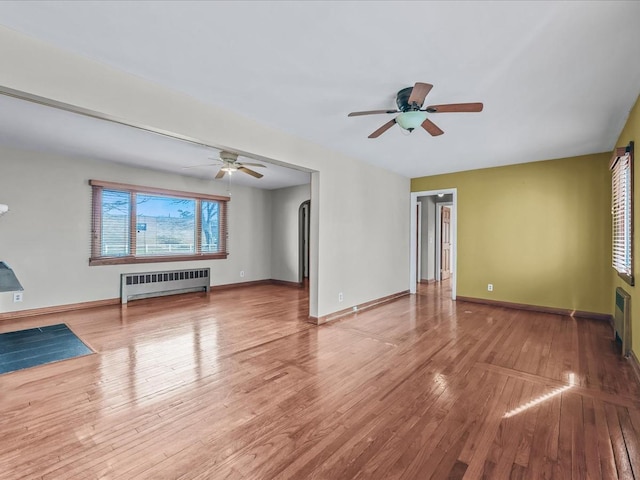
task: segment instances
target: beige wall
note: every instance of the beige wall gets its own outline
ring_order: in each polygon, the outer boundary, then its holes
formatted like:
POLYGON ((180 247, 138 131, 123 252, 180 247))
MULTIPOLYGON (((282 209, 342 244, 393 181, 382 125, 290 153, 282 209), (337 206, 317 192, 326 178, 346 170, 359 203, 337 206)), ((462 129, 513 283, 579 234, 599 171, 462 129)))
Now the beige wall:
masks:
POLYGON ((409 179, 340 154, 315 144, 262 125, 238 113, 217 108, 180 93, 76 55, 68 53, 0 26, 0 85, 93 110, 136 124, 148 126, 199 139, 208 144, 261 156, 316 171, 312 177, 312 244, 310 312, 313 316, 327 315, 338 310, 408 289, 409 241, 409 179), (338 302, 338 292, 344 292, 345 302, 338 302))
POLYGON ((611 243, 609 153, 569 158, 412 179, 411 190, 418 191, 458 188, 457 260, 457 295, 533 305, 609 314, 611 310, 612 283, 610 261, 611 243), (487 292, 487 283, 494 284, 494 292, 487 292))
POLYGON ((628 145, 630 141, 634 141, 634 202, 633 206, 634 212, 634 238, 632 256, 633 254, 633 269, 636 286, 631 286, 618 277, 617 273, 611 268, 613 286, 609 296, 611 313, 614 311, 615 299, 615 287, 621 287, 631 295, 632 348, 636 356, 640 358, 640 291, 637 286, 640 273, 640 231, 640 194, 640 170, 638 160, 640 153, 639 149, 640 133, 640 96, 628 117, 627 122, 616 143, 616 147, 622 147, 628 145))
POLYGON ((86 159, 78 159, 0 147, 0 197, 12 210, 0 219, 0 259, 6 261, 15 271, 25 290, 23 303, 13 303, 12 293, 0 293, 0 312, 4 312, 115 298, 119 297, 120 273, 202 267, 211 267, 211 284, 216 285, 271 278, 271 195, 268 191, 232 185, 232 198, 229 204, 229 258, 222 260, 88 267, 90 249, 91 189, 87 181, 93 179, 203 193, 226 194, 226 185, 209 181, 86 159), (240 279, 240 270, 245 270, 245 277, 240 279))

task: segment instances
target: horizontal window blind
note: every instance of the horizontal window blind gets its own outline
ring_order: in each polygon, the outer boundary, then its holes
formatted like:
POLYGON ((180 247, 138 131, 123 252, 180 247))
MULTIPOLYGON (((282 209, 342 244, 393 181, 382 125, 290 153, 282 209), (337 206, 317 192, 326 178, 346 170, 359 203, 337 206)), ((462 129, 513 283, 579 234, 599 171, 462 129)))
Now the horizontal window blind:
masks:
POLYGON ((632 260, 633 214, 633 201, 632 144, 630 147, 617 149, 611 162, 612 180, 612 266, 620 275, 626 278, 629 283, 633 283, 632 260))
POLYGON ((227 258, 227 248, 228 223, 227 214, 229 197, 193 193, 91 180, 93 199, 92 204, 91 265, 227 258))

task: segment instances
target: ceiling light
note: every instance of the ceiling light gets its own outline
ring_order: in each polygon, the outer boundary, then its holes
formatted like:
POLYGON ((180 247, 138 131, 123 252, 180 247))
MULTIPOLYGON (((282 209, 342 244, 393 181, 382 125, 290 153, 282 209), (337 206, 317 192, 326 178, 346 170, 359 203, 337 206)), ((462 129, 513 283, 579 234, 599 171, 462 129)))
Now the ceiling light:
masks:
POLYGON ((396 123, 402 128, 411 132, 416 128, 420 127, 421 125, 427 117, 427 112, 417 110, 415 111, 409 111, 400 113, 396 118, 396 123))
POLYGON ((437 194, 437 196, 441 198, 444 197, 444 193, 441 193, 437 194))
POLYGON ((221 168, 222 171, 231 173, 237 171, 237 169, 235 166, 231 165, 226 165, 221 168))
POLYGON ((0 204, 0 215, 4 214, 4 213, 8 212, 9 208, 8 206, 4 204, 0 204))

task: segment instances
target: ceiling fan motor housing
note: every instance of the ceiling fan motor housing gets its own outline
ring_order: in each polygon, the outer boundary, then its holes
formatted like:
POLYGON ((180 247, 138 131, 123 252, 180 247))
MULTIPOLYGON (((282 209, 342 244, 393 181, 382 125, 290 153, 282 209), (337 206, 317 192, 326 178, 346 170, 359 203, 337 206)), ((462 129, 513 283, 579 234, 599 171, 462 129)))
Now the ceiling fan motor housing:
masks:
POLYGON ((237 162, 238 154, 226 151, 221 151, 219 155, 220 159, 225 162, 228 163, 233 163, 237 162))
POLYGON ((413 106, 409 105, 408 101, 414 87, 408 87, 401 90, 397 93, 396 103, 399 110, 403 112, 414 110, 418 110, 421 106, 413 106))

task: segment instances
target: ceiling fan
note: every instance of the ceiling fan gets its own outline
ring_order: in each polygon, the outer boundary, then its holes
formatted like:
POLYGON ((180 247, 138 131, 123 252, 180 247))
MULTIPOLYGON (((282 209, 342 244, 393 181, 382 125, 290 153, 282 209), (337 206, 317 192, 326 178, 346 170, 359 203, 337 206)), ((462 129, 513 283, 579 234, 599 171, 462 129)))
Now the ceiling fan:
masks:
POLYGON ((247 168, 247 166, 266 168, 266 166, 258 163, 241 163, 237 161, 238 157, 237 153, 226 151, 220 151, 219 159, 214 159, 219 163, 214 164, 197 165, 183 168, 190 168, 206 166, 214 166, 220 164, 222 165, 214 179, 220 179, 224 177, 227 172, 230 176, 233 172, 240 171, 246 173, 258 179, 263 177, 263 174, 247 168))
POLYGON ((405 130, 411 132, 416 128, 420 126, 433 136, 442 135, 444 132, 428 118, 429 114, 456 112, 481 112, 483 108, 483 103, 468 103, 433 105, 422 108, 427 95, 434 86, 430 84, 418 82, 412 87, 404 88, 397 93, 396 100, 397 110, 378 110, 354 112, 349 113, 348 117, 377 114, 399 114, 393 119, 383 125, 368 136, 368 138, 376 138, 396 124, 405 130))

